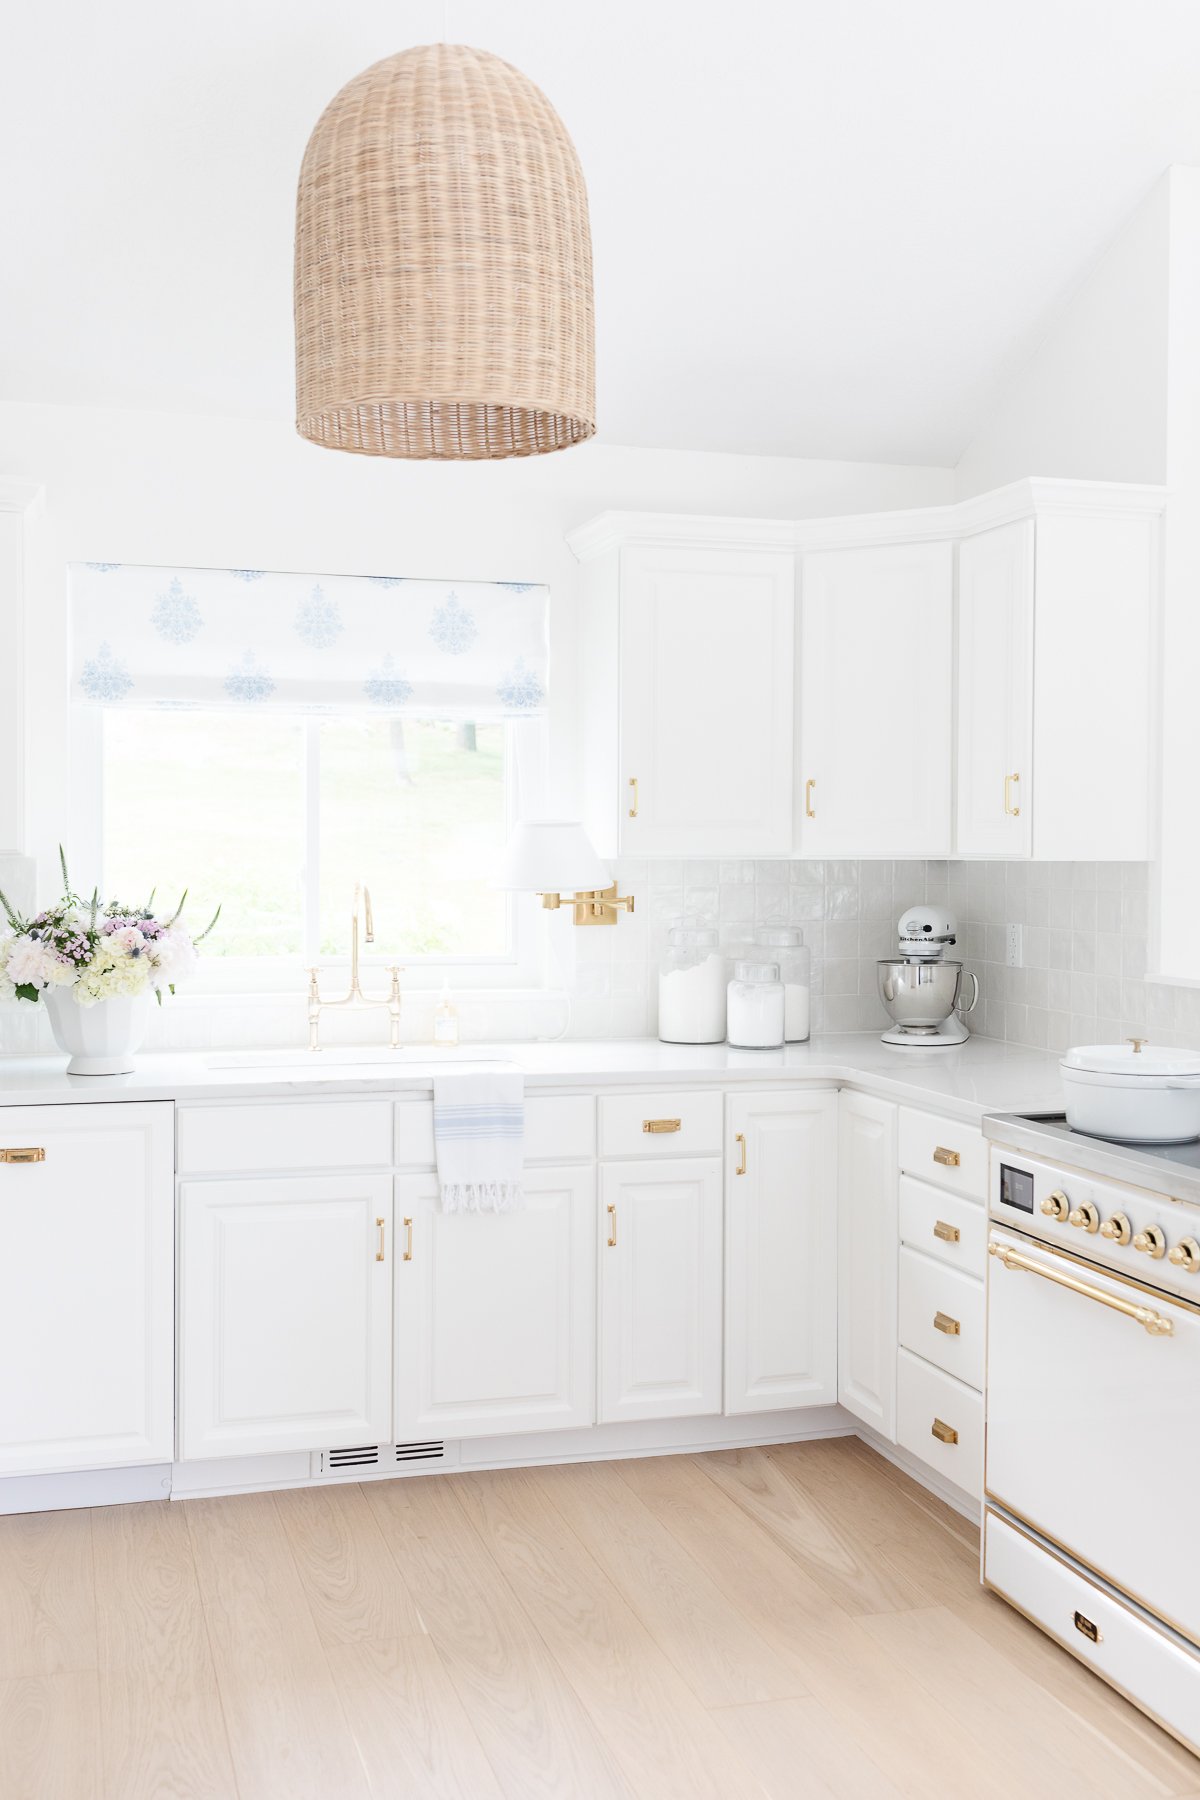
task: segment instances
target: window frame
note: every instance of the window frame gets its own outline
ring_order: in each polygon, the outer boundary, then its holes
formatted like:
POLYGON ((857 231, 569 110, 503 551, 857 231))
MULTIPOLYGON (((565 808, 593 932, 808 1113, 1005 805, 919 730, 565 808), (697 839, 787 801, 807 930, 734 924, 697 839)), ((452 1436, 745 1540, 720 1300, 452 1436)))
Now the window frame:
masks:
MULTIPOLYGON (((299 957, 203 957, 187 984, 188 998, 214 1000, 304 992, 311 967, 318 967, 324 991, 336 994, 350 979, 350 957, 319 957, 320 786, 319 727, 325 715, 297 714, 304 736, 301 776, 305 827, 305 857, 302 902, 302 950, 299 957)), ((412 956, 401 963, 403 988, 416 992, 474 989, 500 992, 545 986, 546 936, 537 909, 520 904, 520 894, 506 895, 508 950, 498 957, 412 956)), ((71 699, 68 718, 71 779, 70 862, 79 887, 89 891, 95 883, 104 894, 104 709, 71 699)), ((518 817, 535 815, 542 809, 548 764, 548 723, 544 715, 528 719, 506 718, 505 823, 507 834, 518 817)), ((369 996, 385 992, 392 958, 368 950, 360 953, 360 975, 369 996)), ((352 886, 345 897, 348 916, 352 905, 352 886)), ((423 718, 435 715, 414 712, 405 717, 423 718)))

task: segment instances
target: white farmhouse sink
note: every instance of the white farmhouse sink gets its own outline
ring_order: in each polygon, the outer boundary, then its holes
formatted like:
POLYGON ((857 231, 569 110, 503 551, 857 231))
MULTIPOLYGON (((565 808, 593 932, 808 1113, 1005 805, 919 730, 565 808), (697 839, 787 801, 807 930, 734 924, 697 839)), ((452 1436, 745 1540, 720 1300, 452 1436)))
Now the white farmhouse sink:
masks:
POLYGON ((453 1047, 412 1045, 393 1050, 381 1047, 342 1047, 321 1049, 315 1052, 305 1049, 228 1052, 210 1057, 206 1066, 211 1069, 280 1069, 307 1071, 316 1074, 347 1067, 362 1067, 374 1070, 440 1063, 499 1064, 510 1059, 476 1051, 466 1046, 453 1047))

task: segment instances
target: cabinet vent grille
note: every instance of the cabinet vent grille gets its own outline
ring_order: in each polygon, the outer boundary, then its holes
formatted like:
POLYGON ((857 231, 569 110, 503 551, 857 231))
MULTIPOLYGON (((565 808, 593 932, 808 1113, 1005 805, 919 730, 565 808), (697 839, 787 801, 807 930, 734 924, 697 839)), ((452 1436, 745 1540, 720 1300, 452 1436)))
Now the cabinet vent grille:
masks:
POLYGON ((458 1460, 456 1454, 448 1457, 445 1442, 432 1440, 409 1443, 340 1447, 312 1453, 312 1476, 331 1475, 355 1470, 376 1471, 381 1474, 402 1470, 417 1464, 458 1460))

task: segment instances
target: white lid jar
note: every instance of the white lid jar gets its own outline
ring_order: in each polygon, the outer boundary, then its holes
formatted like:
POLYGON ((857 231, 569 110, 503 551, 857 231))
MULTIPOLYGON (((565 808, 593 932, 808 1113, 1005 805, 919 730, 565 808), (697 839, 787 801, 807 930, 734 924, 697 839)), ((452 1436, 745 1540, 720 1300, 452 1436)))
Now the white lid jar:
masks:
POLYGON ((726 981, 725 966, 716 930, 681 926, 671 927, 659 967, 658 1034, 660 1041, 676 1043, 718 1043, 724 1041, 726 1026, 726 981))
POLYGON ((751 1048, 779 1048, 784 1042, 785 996, 778 963, 739 961, 734 965, 734 976, 727 989, 728 1041, 732 1046, 751 1048))
POLYGON ((811 999, 811 949, 804 944, 802 932, 795 927, 761 927, 755 933, 757 944, 770 952, 771 958, 778 963, 785 994, 785 1040, 789 1042, 807 1041, 810 1035, 811 999))

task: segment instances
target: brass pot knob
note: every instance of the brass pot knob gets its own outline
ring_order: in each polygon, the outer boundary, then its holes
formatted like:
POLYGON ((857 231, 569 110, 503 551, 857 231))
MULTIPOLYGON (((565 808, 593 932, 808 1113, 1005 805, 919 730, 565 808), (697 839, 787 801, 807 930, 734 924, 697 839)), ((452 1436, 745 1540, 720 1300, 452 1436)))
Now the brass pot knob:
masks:
POLYGON ((1056 1190, 1042 1201, 1040 1210, 1045 1215, 1061 1221, 1067 1219, 1071 1209, 1067 1195, 1060 1190, 1056 1190))
POLYGON ((1118 1211, 1101 1225, 1100 1232, 1105 1238, 1122 1246, 1129 1244, 1132 1236, 1132 1228, 1126 1215, 1118 1211))
POLYGON ((1162 1259, 1166 1251, 1166 1242, 1165 1235, 1160 1227, 1154 1225, 1136 1234, 1133 1239, 1133 1248, 1137 1251, 1144 1253, 1156 1260, 1162 1259))
POLYGON ((1171 1264, 1192 1273, 1200 1272, 1200 1245, 1195 1238, 1187 1237, 1169 1251, 1168 1259, 1171 1264))
POLYGON ((1095 1234, 1100 1229, 1100 1218, 1098 1209, 1093 1202, 1089 1201, 1069 1211, 1068 1222, 1072 1227, 1085 1229, 1089 1234, 1095 1234))

